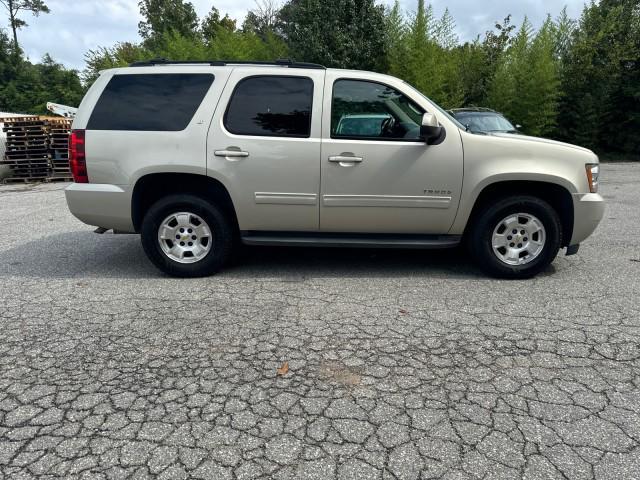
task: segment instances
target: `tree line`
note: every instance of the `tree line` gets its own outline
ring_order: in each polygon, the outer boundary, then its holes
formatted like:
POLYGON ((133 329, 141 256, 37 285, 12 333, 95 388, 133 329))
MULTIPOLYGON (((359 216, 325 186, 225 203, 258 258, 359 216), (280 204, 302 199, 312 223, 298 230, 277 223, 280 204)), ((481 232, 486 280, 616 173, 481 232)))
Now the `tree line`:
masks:
MULTIPOLYGON (((447 9, 442 16, 436 16, 431 5, 418 0, 414 11, 403 11, 398 2, 388 8, 373 0, 291 0, 279 6, 274 0, 259 0, 241 24, 214 8, 203 18, 199 18, 192 4, 184 0, 140 0, 139 5, 143 19, 139 24, 140 43, 122 42, 92 50, 85 55, 86 68, 81 72, 66 69, 47 56, 35 65, 24 58, 15 38, 15 19, 9 21, 14 37, 0 33, 0 109, 41 113, 47 100, 77 106, 84 92, 103 69, 127 65, 134 61, 156 58, 204 60, 212 59, 269 60, 288 57, 333 67, 372 70, 402 77, 443 107, 481 106, 499 110, 528 134, 551 137, 589 147, 602 154, 622 155, 626 158, 640 158, 640 0, 593 0, 585 6, 579 19, 569 18, 565 8, 557 18, 549 17, 536 29, 526 17, 522 25, 514 25, 509 14, 492 29, 470 41, 461 42, 456 33, 456 22, 447 9)), ((39 7, 42 14, 48 11, 42 1, 18 0, 39 7)))

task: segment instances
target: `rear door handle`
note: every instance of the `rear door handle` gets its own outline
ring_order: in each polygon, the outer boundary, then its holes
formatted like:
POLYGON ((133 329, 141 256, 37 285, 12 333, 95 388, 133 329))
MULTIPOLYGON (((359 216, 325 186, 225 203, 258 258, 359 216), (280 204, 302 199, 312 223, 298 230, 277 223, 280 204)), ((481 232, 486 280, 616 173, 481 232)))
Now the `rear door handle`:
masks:
POLYGON ((340 163, 360 163, 364 160, 363 159, 362 157, 350 156, 339 155, 335 156, 330 156, 328 159, 329 162, 340 163))
POLYGON ((214 150, 214 155, 219 157, 236 158, 242 158, 247 157, 249 156, 249 152, 237 150, 216 150, 215 152, 214 150))

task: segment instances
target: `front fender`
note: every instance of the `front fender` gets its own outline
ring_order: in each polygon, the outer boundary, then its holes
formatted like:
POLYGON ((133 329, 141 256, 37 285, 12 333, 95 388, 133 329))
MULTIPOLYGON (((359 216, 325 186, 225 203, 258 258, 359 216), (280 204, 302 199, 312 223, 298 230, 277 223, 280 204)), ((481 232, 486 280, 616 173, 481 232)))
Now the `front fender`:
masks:
POLYGON ((505 186, 510 182, 535 182, 553 184, 561 187, 571 194, 576 193, 577 187, 565 178, 555 175, 538 172, 504 172, 494 174, 472 184, 468 183, 466 177, 459 208, 453 225, 449 232, 451 234, 463 234, 477 200, 485 189, 493 185, 500 184, 505 184, 505 186))

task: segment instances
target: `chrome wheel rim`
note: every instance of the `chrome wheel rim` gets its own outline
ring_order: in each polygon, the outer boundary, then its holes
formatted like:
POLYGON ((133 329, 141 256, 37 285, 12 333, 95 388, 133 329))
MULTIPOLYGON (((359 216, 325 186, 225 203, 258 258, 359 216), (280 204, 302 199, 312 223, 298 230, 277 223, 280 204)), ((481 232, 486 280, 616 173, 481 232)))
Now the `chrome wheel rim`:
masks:
POLYGON ((185 264, 197 262, 201 260, 208 254, 211 249, 213 237, 211 230, 206 222, 199 216, 190 212, 179 212, 167 216, 161 223, 158 232, 158 241, 162 251, 167 257, 176 262, 185 264))
POLYGON ((492 249, 497 258, 506 264, 512 266, 525 265, 535 260, 542 252, 544 248, 546 240, 546 231, 543 224, 538 218, 533 215, 525 213, 518 213, 516 214, 511 214, 499 222, 493 231, 492 240, 492 249))

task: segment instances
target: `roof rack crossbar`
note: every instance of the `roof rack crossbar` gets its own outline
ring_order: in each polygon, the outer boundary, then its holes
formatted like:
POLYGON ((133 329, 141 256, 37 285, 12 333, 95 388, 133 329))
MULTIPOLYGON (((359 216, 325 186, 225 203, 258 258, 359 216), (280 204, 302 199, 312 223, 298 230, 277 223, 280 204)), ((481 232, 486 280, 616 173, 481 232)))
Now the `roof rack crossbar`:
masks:
POLYGON ((198 65, 221 66, 234 65, 254 65, 277 66, 282 66, 292 68, 323 69, 327 69, 322 65, 313 63, 301 62, 297 62, 291 59, 279 59, 272 62, 268 61, 220 60, 182 60, 174 61, 163 58, 157 58, 155 59, 137 61, 130 64, 129 67, 136 67, 162 65, 187 65, 191 64, 198 65))

